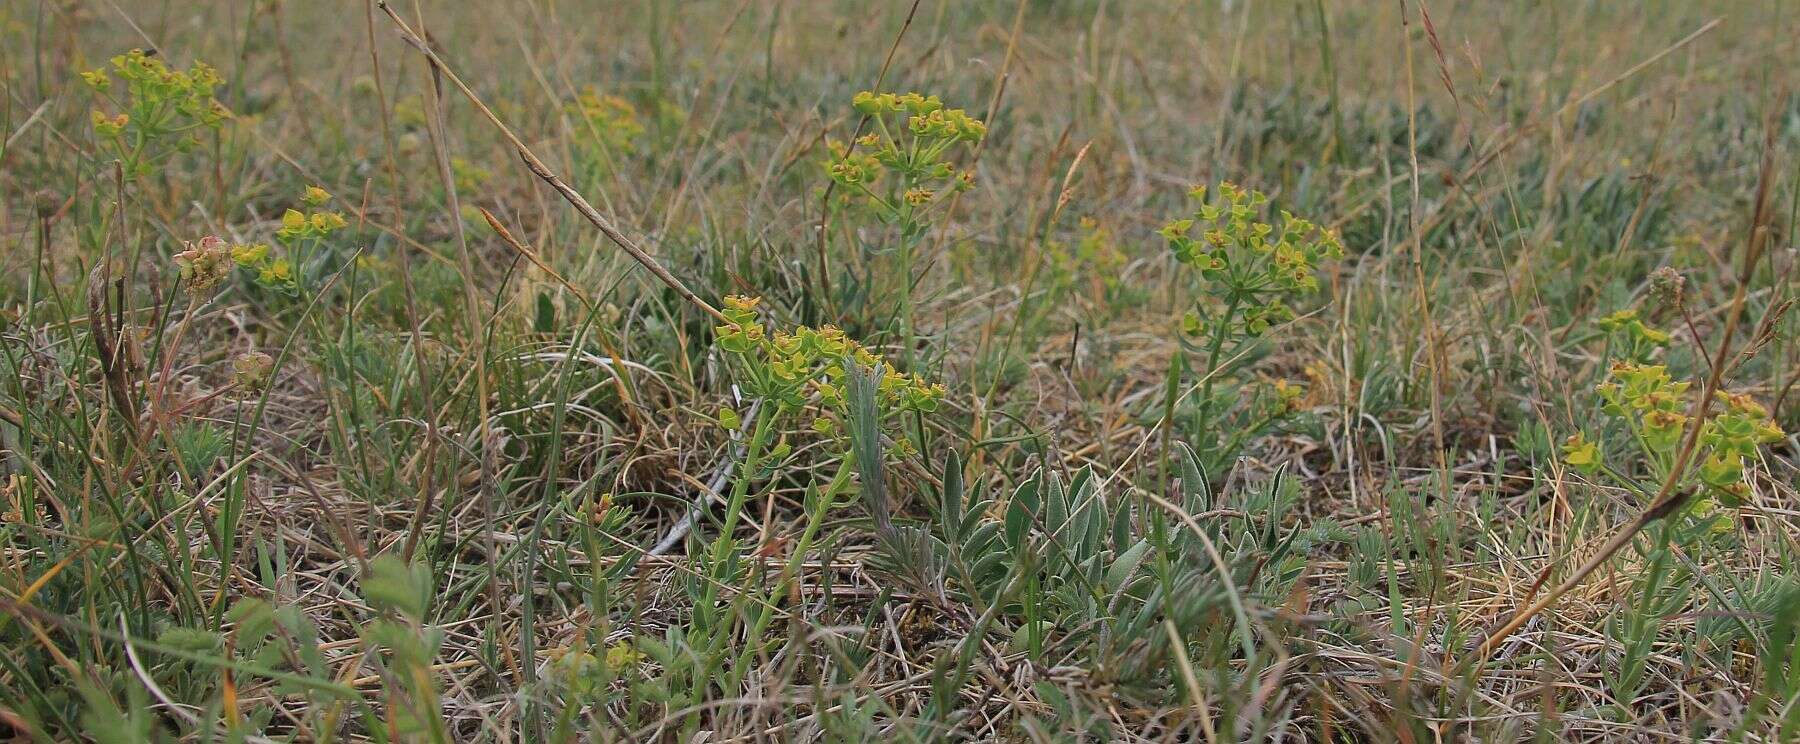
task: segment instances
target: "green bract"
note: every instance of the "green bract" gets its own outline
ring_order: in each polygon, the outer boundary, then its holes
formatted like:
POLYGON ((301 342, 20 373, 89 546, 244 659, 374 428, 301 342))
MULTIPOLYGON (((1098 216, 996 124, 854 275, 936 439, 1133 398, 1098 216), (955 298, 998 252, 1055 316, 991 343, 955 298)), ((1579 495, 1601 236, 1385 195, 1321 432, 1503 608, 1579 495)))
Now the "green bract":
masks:
POLYGON ((1646 360, 1656 350, 1667 346, 1671 339, 1669 333, 1649 327, 1639 317, 1638 311, 1633 308, 1615 312, 1600 319, 1597 323, 1598 328, 1608 334, 1609 339, 1625 358, 1636 360, 1646 360))

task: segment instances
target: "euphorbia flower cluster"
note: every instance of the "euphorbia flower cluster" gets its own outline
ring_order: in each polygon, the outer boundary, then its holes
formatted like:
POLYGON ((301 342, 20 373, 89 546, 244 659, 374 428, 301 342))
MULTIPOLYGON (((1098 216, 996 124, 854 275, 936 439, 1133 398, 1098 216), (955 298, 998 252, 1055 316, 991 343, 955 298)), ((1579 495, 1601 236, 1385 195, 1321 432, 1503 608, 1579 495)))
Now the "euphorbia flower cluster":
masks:
MULTIPOLYGON (((759 309, 760 297, 727 296, 721 311, 727 322, 715 328, 717 346, 740 360, 748 376, 741 385, 749 395, 775 403, 783 412, 799 411, 812 405, 842 417, 846 411, 845 380, 848 365, 883 370, 879 390, 883 416, 909 411, 934 412, 946 389, 940 384, 929 383, 918 376, 900 372, 834 326, 811 327, 799 326, 790 331, 766 332, 759 309)), ((831 418, 820 416, 813 421, 814 429, 824 434, 836 430, 831 418)))
MULTIPOLYGON (((1672 380, 1666 366, 1620 361, 1610 367, 1608 380, 1596 387, 1605 414, 1624 424, 1649 474, 1659 480, 1667 478, 1693 418, 1687 414, 1689 382, 1672 380)), ((1729 503, 1735 503, 1749 492, 1745 477, 1745 461, 1756 456, 1758 446, 1781 440, 1784 435, 1766 409, 1746 394, 1715 391, 1715 403, 1699 430, 1695 458, 1699 465, 1681 477, 1695 481, 1681 487, 1703 486, 1729 503)), ((1622 482, 1627 462, 1610 462, 1600 442, 1579 431, 1564 442, 1564 462, 1587 474, 1605 473, 1622 482)), ((1709 498, 1695 501, 1695 512, 1710 510, 1709 498)))

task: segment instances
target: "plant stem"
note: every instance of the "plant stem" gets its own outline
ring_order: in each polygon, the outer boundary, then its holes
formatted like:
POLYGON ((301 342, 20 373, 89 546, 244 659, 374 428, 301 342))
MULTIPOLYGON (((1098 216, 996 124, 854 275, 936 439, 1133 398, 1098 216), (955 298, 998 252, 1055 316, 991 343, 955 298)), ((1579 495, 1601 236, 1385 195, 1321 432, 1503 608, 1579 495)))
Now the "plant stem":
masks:
POLYGON ((1213 337, 1208 351, 1206 369, 1201 394, 1201 419, 1204 425, 1210 425, 1210 416, 1212 412, 1214 386, 1218 378, 1218 362, 1223 350, 1224 341, 1230 330, 1232 319, 1241 304, 1241 296, 1235 289, 1231 294, 1226 309, 1213 329, 1213 337))

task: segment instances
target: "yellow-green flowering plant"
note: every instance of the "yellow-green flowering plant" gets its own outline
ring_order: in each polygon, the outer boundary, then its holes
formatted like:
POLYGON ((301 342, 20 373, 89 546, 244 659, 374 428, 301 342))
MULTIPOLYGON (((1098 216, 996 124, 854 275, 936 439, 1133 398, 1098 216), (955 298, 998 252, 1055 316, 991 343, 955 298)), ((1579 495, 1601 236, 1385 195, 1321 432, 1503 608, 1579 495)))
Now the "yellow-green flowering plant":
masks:
POLYGON ((308 186, 301 195, 300 208, 286 209, 274 236, 286 255, 276 255, 267 244, 255 244, 233 248, 233 256, 238 265, 253 273, 259 285, 283 291, 302 289, 305 278, 302 274, 325 249, 333 236, 347 227, 347 221, 341 213, 326 208, 334 197, 319 186, 308 186))
POLYGON ((180 277, 190 295, 197 303, 210 300, 230 276, 234 267, 246 270, 257 284, 277 290, 291 290, 294 284, 291 264, 285 259, 273 257, 271 247, 265 243, 242 243, 230 244, 215 236, 206 236, 173 256, 180 277))
POLYGON ((307 210, 287 209, 275 234, 279 250, 264 242, 230 243, 211 235, 191 245, 173 257, 181 278, 196 301, 207 300, 230 275, 233 267, 243 270, 256 286, 290 295, 298 289, 301 279, 291 256, 299 256, 300 265, 306 265, 334 235, 346 227, 348 223, 341 214, 323 208, 333 197, 321 187, 309 186, 299 200, 307 210))
MULTIPOLYGON (((748 423, 730 407, 719 413, 719 424, 730 429, 748 429, 717 537, 699 557, 702 563, 694 573, 705 578, 692 585, 695 619, 685 643, 699 650, 697 663, 682 667, 683 683, 697 687, 717 685, 720 690, 738 690, 741 672, 761 647, 756 643, 733 647, 733 639, 762 639, 775 607, 822 527, 826 512, 852 489, 857 457, 837 422, 849 419, 865 427, 909 413, 921 414, 936 410, 945 388, 893 370, 880 357, 833 326, 769 331, 759 308, 759 298, 729 295, 720 310, 724 321, 715 328, 715 344, 733 365, 738 389, 754 401, 748 423), (736 609, 719 606, 721 586, 743 585, 745 570, 734 534, 755 481, 762 479, 793 450, 778 433, 780 422, 801 415, 812 415, 811 430, 840 443, 836 473, 826 484, 807 483, 805 494, 806 522, 779 577, 757 603, 747 602, 747 592, 734 599, 736 609), (865 384, 875 378, 874 415, 852 410, 851 384, 865 384)), ((904 436, 894 436, 891 452, 902 456, 912 447, 904 436)))
MULTIPOLYGON (((917 249, 929 232, 935 216, 947 206, 952 195, 974 188, 974 174, 958 167, 953 155, 971 149, 986 136, 987 126, 961 109, 947 108, 936 95, 880 93, 864 91, 855 95, 851 104, 872 123, 873 130, 850 145, 832 141, 826 169, 845 206, 857 207, 894 232, 876 237, 862 246, 871 253, 896 255, 899 265, 899 337, 910 341, 913 326, 910 290, 915 280, 913 269, 917 249)), ((911 343, 904 345, 910 355, 911 343)))
MULTIPOLYGON (((1291 304, 1320 289, 1316 272, 1322 263, 1343 258, 1342 242, 1336 233, 1284 210, 1271 219, 1265 194, 1224 181, 1215 188, 1197 187, 1189 193, 1197 205, 1190 215, 1167 223, 1160 231, 1177 263, 1199 275, 1198 293, 1181 321, 1182 347, 1201 356, 1203 367, 1198 402, 1198 430, 1190 431, 1190 443, 1206 465, 1216 465, 1230 458, 1245 442, 1295 411, 1303 391, 1296 383, 1224 385, 1236 375, 1244 355, 1267 330, 1296 317, 1291 304)), ((1172 367, 1163 416, 1173 419, 1183 358, 1177 357, 1172 367)))
MULTIPOLYGON (((834 434, 846 413, 845 377, 852 366, 882 371, 877 390, 883 419, 907 412, 928 413, 935 410, 946 389, 940 384, 929 383, 919 376, 902 373, 883 363, 880 357, 833 326, 813 327, 800 326, 790 331, 767 332, 759 310, 760 298, 727 296, 721 311, 727 322, 715 328, 716 345, 736 359, 741 373, 739 388, 750 396, 774 406, 767 415, 782 416, 813 410, 812 429, 822 434, 834 434)), ((911 445, 904 437, 897 437, 894 443, 904 453, 911 445)), ((739 421, 734 412, 722 415, 722 422, 728 425, 739 421)))
POLYGON ((1663 620, 1683 598, 1691 565, 1675 562, 1675 542, 1731 533, 1734 523, 1727 508, 1739 505, 1750 489, 1746 465, 1757 458, 1759 446, 1781 440, 1784 435, 1763 407, 1746 394, 1715 390, 1709 406, 1695 406, 1691 382, 1674 380, 1667 367, 1649 359, 1669 341, 1669 334, 1646 325, 1633 310, 1606 315, 1597 324, 1607 336, 1607 353, 1624 357, 1610 363, 1605 380, 1596 386, 1600 415, 1598 424, 1572 434, 1563 444, 1563 463, 1592 480, 1628 492, 1657 514, 1658 523, 1647 542, 1633 542, 1643 559, 1642 568, 1633 579, 1637 595, 1628 611, 1617 613, 1606 622, 1609 634, 1623 646, 1614 673, 1606 678, 1618 699, 1634 699, 1642 687, 1647 659, 1663 620), (1695 410, 1704 411, 1701 421, 1692 420, 1695 410))
POLYGON ((1073 241, 1050 238, 1043 244, 1045 261, 1043 269, 1050 295, 1101 302, 1130 301, 1116 295, 1120 285, 1120 276, 1128 257, 1115 242, 1112 231, 1093 216, 1081 216, 1078 221, 1078 230, 1073 241))
POLYGON ((1715 514, 1718 504, 1737 505, 1748 492, 1745 464, 1756 457, 1759 446, 1781 440, 1784 435, 1765 409, 1748 395, 1716 390, 1714 403, 1700 428, 1693 460, 1699 464, 1680 474, 1671 473, 1692 418, 1688 415, 1690 382, 1673 380, 1665 366, 1619 360, 1611 366, 1607 380, 1596 387, 1608 422, 1594 435, 1578 430, 1563 445, 1564 463, 1589 476, 1603 476, 1608 482, 1647 497, 1657 489, 1643 483, 1661 483, 1676 475, 1681 477, 1675 488, 1697 491, 1701 496, 1690 500, 1685 509, 1690 517, 1719 526, 1729 526, 1715 514), (1607 452, 1605 430, 1624 430, 1614 441, 1625 440, 1617 452, 1607 452))
POLYGON ((214 98, 214 89, 222 82, 217 72, 203 62, 196 62, 187 70, 172 69, 161 59, 136 49, 110 59, 110 66, 80 73, 85 83, 109 105, 94 108, 90 117, 96 137, 123 163, 127 173, 135 178, 150 173, 157 164, 175 152, 185 152, 200 144, 203 132, 217 130, 230 113, 214 98))
POLYGON ((602 94, 590 89, 581 93, 565 104, 565 111, 573 118, 578 142, 582 145, 591 170, 610 170, 615 167, 614 158, 632 154, 637 142, 646 132, 635 105, 618 95, 602 94))
POLYGON ((1225 338, 1259 336, 1271 326, 1294 317, 1285 300, 1319 290, 1315 270, 1322 261, 1342 259, 1342 242, 1335 233, 1283 210, 1275 222, 1265 221, 1266 195, 1224 181, 1208 199, 1208 189, 1199 186, 1190 195, 1200 204, 1191 216, 1168 223, 1161 230, 1178 262, 1199 272, 1206 290, 1183 320, 1183 329, 1190 335, 1216 343, 1225 338))

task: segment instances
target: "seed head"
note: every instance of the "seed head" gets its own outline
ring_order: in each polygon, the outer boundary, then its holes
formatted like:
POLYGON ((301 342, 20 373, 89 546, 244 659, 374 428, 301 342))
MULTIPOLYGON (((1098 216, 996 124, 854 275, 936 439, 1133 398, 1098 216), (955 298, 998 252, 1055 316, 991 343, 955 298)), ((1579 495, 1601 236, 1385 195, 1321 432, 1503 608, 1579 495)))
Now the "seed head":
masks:
POLYGON ((39 217, 49 217, 54 215, 60 207, 62 202, 57 193, 49 189, 43 189, 36 192, 33 196, 33 207, 39 217))
POLYGON ((1672 267, 1664 266, 1654 271, 1650 276, 1650 293, 1658 302, 1668 307, 1675 307, 1680 305, 1682 301, 1685 278, 1672 267))
POLYGON ((232 362, 233 372, 232 379, 235 384, 247 391, 259 391, 269 382, 274 366, 274 359, 269 355, 259 351, 251 351, 238 355, 232 362))
POLYGON ((188 249, 174 256, 182 278, 187 283, 190 294, 197 299, 204 298, 229 275, 234 265, 231 251, 223 240, 215 236, 207 236, 195 243, 190 243, 188 249))

